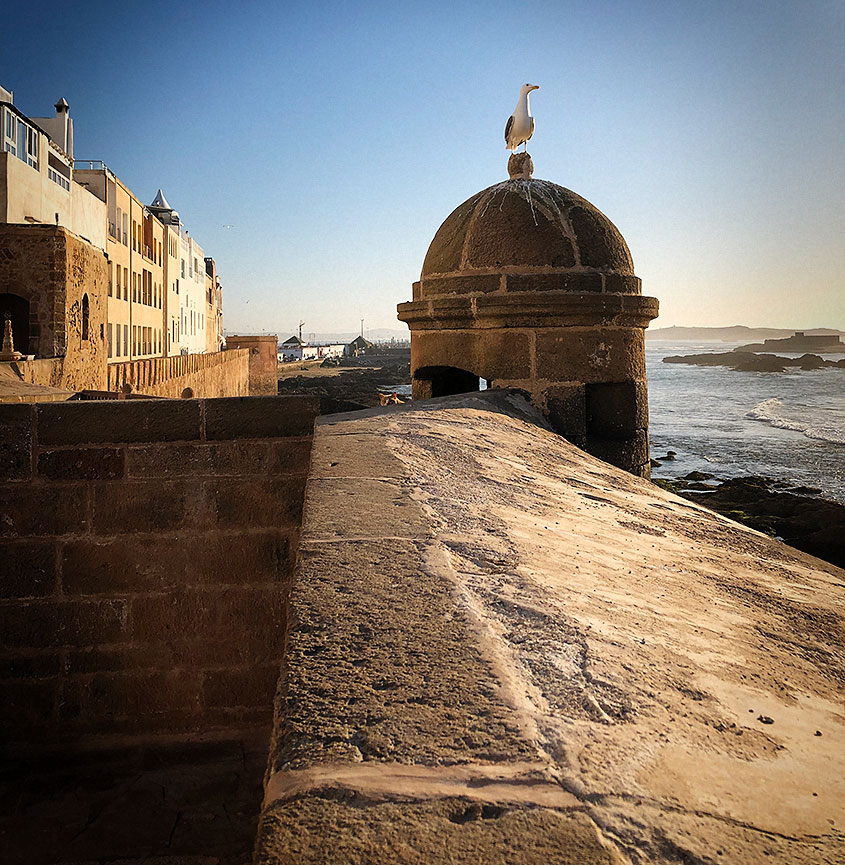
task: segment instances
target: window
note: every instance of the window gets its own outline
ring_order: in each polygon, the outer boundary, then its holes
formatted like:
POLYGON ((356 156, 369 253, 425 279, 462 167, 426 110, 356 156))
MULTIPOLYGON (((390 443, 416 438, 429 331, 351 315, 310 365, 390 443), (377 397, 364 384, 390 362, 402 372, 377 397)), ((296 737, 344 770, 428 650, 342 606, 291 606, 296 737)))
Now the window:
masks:
POLYGON ((129 283, 128 276, 128 267, 123 268, 124 273, 123 288, 124 300, 128 300, 129 283))
POLYGON ((128 246, 128 214, 124 213, 123 215, 122 232, 122 239, 123 245, 128 246))
MULTIPOLYGON (((113 266, 112 262, 108 262, 108 295, 109 297, 113 296, 113 266)), ((111 324, 109 327, 111 328, 111 324)))
POLYGON ((110 359, 113 355, 113 327, 112 323, 108 323, 108 353, 107 355, 110 359))
POLYGON ((123 328, 123 352, 125 356, 129 354, 128 331, 128 325, 124 323, 123 328))
POLYGON ((82 304, 82 340, 89 340, 89 320, 90 306, 87 293, 83 295, 82 304))
POLYGON ((184 279, 185 277, 185 261, 183 258, 181 261, 181 278, 184 279))

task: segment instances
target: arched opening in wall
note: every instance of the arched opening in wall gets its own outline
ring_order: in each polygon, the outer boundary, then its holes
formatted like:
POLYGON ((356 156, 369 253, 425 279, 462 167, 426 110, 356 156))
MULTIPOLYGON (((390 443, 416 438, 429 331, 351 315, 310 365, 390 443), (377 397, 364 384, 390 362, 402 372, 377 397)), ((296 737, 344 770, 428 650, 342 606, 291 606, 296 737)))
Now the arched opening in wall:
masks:
POLYGON ((89 326, 90 306, 87 293, 83 295, 82 304, 82 340, 89 340, 89 326))
MULTIPOLYGON (((15 349, 23 354, 29 354, 30 328, 30 304, 25 298, 11 293, 0 293, 0 328, 5 328, 5 321, 7 317, 11 320, 13 339, 15 349)), ((2 337, 2 329, 0 329, 0 340, 2 337)))
POLYGON ((477 391, 487 388, 488 382, 477 375, 459 368, 443 366, 421 368, 415 371, 414 378, 420 382, 426 382, 431 387, 428 395, 432 398, 477 391))

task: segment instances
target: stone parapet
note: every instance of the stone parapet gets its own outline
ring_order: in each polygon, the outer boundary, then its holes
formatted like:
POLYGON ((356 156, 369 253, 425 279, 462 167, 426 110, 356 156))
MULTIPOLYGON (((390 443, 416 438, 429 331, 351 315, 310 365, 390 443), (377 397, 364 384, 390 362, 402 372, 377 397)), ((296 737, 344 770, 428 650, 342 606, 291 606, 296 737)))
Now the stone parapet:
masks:
POLYGON ((195 398, 211 398, 249 395, 249 353, 245 349, 204 354, 194 354, 136 360, 108 365, 108 391, 119 392, 128 385, 132 391, 150 396, 179 398, 188 387, 195 398))
MULTIPOLYGON (((836 611, 845 600, 843 572, 675 496, 589 455, 547 429, 540 413, 509 391, 490 391, 380 410, 324 417, 317 423, 297 573, 290 594, 290 618, 255 857, 256 865, 346 863, 475 865, 484 862, 542 865, 621 865, 632 862, 816 863, 838 861, 845 766, 838 738, 842 644, 836 611)), ((607 386, 582 396, 588 418, 623 436, 643 421, 616 411, 617 401, 637 398, 607 386)))
POLYGON ((310 397, 288 396, 210 400, 81 402, 34 405, 0 405, 0 435, 5 444, 0 455, 0 739, 6 749, 63 748, 82 743, 129 741, 148 735, 178 737, 268 724, 285 626, 285 596, 295 560, 317 400, 310 397))

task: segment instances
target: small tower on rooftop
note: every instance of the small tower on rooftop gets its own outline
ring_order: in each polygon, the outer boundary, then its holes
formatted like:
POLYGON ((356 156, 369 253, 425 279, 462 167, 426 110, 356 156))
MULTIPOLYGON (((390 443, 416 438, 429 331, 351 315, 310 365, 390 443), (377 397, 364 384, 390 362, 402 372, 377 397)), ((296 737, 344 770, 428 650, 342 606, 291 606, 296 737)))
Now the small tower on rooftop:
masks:
POLYGON ((481 378, 490 386, 522 389, 559 433, 596 456, 643 477, 649 477, 648 414, 643 331, 658 312, 657 299, 643 296, 626 241, 610 220, 588 201, 560 185, 533 178, 533 164, 528 153, 512 154, 508 164, 510 179, 479 192, 454 210, 437 231, 424 260, 420 281, 413 284, 413 301, 398 305, 398 317, 410 326, 413 398, 417 400, 478 389, 481 378))

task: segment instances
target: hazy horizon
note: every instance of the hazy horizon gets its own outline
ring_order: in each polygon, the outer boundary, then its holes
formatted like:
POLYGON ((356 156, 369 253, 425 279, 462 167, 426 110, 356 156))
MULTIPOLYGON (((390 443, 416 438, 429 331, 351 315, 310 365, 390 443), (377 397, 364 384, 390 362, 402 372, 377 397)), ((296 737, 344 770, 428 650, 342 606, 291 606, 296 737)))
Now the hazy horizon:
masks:
POLYGON ((627 239, 644 292, 661 300, 661 316, 652 326, 709 326, 752 318, 762 327, 845 329, 845 7, 842 3, 737 0, 681 5, 659 2, 465 3, 316 2, 305 7, 259 1, 237 11, 220 1, 174 5, 154 0, 140 8, 101 2, 11 8, 6 14, 0 83, 15 92, 15 104, 29 116, 47 116, 60 96, 69 101, 78 159, 102 159, 145 202, 161 188, 223 275, 225 329, 253 333, 270 321, 305 322, 308 332, 358 332, 359 326, 397 328, 395 304, 409 299, 429 243, 446 215, 472 194, 507 177, 503 129, 524 80, 541 85, 531 98, 537 129, 530 145, 537 176, 573 189, 606 213, 627 239))

